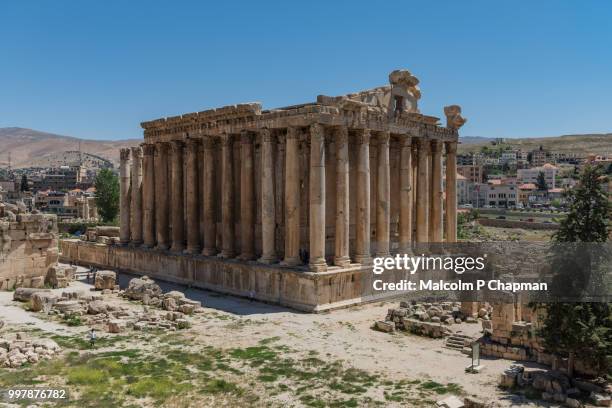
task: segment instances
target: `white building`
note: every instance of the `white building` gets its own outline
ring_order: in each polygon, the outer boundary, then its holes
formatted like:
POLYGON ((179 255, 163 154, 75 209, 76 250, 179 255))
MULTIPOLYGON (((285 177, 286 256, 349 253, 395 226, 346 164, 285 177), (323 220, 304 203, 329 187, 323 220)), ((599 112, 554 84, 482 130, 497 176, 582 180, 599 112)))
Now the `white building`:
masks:
POLYGON ((544 173, 545 180, 548 188, 556 188, 556 183, 555 178, 559 169, 555 166, 547 163, 540 167, 536 167, 525 169, 517 169, 517 177, 520 183, 532 183, 537 184, 537 180, 540 173, 544 173))

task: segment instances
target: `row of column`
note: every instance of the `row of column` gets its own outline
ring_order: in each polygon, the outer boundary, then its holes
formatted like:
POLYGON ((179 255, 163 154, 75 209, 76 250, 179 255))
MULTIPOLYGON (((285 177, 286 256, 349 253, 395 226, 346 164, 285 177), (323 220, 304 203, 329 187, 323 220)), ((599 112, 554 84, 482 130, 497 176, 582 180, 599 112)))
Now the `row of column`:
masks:
MULTIPOLYGON (((211 138, 204 138, 201 147, 197 139, 143 145, 131 149, 131 166, 128 148, 121 151, 120 177, 121 225, 120 242, 151 248, 226 258, 236 257, 245 261, 255 259, 255 241, 254 152, 252 132, 242 131, 240 139, 240 242, 241 254, 235 254, 234 217, 233 137, 228 134, 221 136, 221 246, 218 254, 216 238, 214 143, 211 138), (200 168, 198 156, 204 159, 200 168), (199 189, 203 190, 201 206, 199 189), (204 230, 200 231, 200 217, 204 230), (183 159, 186 172, 183 176, 183 159)), ((442 153, 443 142, 403 135, 400 140, 400 173, 399 250, 409 251, 414 242, 442 242, 445 229, 447 243, 456 241, 456 142, 446 142, 446 218, 443 226, 442 153)), ((377 256, 386 256, 390 254, 391 172, 389 157, 390 132, 376 132, 378 142, 376 208, 376 242, 371 247, 370 202, 370 130, 357 130, 354 139, 357 145, 357 180, 353 196, 356 200, 355 250, 354 262, 369 264, 372 251, 377 256)), ((309 243, 308 254, 310 271, 323 271, 327 269, 325 253, 325 177, 325 127, 314 123, 308 130, 310 143, 309 194, 309 243)), ((299 128, 289 127, 286 132, 284 207, 284 257, 280 264, 287 266, 300 265, 300 187, 299 128)), ((343 267, 350 265, 349 244, 349 130, 345 127, 334 127, 333 132, 336 151, 336 196, 335 235, 333 265, 343 267)), ((275 231, 276 226, 274 146, 275 140, 267 128, 261 131, 261 226, 262 254, 258 261, 267 264, 277 262, 275 231)))

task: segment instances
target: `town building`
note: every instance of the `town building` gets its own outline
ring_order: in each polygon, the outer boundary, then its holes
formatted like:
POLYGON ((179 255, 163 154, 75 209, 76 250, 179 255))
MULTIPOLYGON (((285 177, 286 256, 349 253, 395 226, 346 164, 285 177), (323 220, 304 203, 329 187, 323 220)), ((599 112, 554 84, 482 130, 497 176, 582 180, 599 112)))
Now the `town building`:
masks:
POLYGON ((457 165, 457 173, 461 175, 471 182, 474 183, 483 183, 483 165, 457 165))
POLYGON ((539 167, 535 167, 526 169, 517 169, 517 176, 519 183, 533 183, 537 185, 537 181, 540 173, 544 173, 544 177, 548 188, 556 188, 556 176, 559 168, 549 163, 545 163, 545 164, 539 167))

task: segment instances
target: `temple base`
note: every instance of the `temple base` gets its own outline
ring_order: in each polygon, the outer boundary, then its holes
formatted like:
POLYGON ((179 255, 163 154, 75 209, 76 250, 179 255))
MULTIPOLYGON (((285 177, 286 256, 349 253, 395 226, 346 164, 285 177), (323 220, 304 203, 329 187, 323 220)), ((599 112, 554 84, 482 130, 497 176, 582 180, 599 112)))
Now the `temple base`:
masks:
POLYGON ((371 281, 373 275, 371 266, 352 264, 348 267, 329 267, 327 272, 309 272, 306 265, 290 268, 275 264, 271 265, 196 255, 186 255, 127 247, 102 244, 78 240, 61 240, 61 261, 149 276, 159 280, 184 284, 209 290, 248 298, 252 296, 257 300, 281 305, 308 312, 319 312, 392 297, 398 293, 381 293, 373 291, 371 281))

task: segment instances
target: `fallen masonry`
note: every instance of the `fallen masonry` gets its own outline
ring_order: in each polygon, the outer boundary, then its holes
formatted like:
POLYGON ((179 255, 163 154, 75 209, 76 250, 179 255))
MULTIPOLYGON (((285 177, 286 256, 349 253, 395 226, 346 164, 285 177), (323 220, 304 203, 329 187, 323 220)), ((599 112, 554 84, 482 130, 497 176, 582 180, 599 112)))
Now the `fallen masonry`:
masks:
POLYGON ((0 366, 5 367, 16 368, 28 363, 35 364, 42 360, 52 358, 60 353, 61 349, 57 343, 50 339, 26 338, 23 333, 16 333, 9 336, 7 335, 0 337, 0 366))
POLYGON ((103 329, 110 333, 119 333, 124 332, 128 329, 139 330, 151 329, 176 330, 189 328, 191 324, 189 316, 203 312, 201 302, 186 298, 182 292, 172 291, 164 294, 159 286, 152 280, 145 276, 132 279, 129 283, 128 288, 124 291, 114 284, 116 277, 113 271, 103 271, 104 281, 108 283, 102 287, 113 285, 113 289, 105 289, 90 292, 80 291, 65 291, 60 294, 47 289, 19 288, 15 291, 14 300, 24 302, 29 302, 29 310, 35 312, 43 312, 56 317, 63 321, 72 322, 76 321, 80 324, 103 329), (143 305, 142 309, 136 310, 132 307, 123 306, 112 300, 121 298, 136 301, 143 305))
POLYGON ((542 400, 557 403, 561 403, 569 407, 582 407, 584 402, 588 402, 597 406, 611 406, 611 390, 606 385, 605 381, 601 381, 601 385, 576 378, 570 378, 562 372, 522 367, 524 366, 513 365, 501 374, 499 378, 499 385, 503 388, 512 389, 516 392, 517 390, 530 388, 537 392, 542 400))
POLYGON ((393 309, 389 309, 385 320, 376 322, 374 328, 381 331, 390 332, 397 330, 408 331, 412 333, 429 337, 436 338, 449 336, 452 333, 448 326, 465 322, 470 323, 477 323, 477 318, 485 320, 489 319, 490 308, 483 306, 476 317, 465 314, 461 307, 461 303, 457 302, 430 302, 402 301, 399 308, 393 309))

